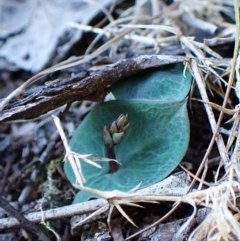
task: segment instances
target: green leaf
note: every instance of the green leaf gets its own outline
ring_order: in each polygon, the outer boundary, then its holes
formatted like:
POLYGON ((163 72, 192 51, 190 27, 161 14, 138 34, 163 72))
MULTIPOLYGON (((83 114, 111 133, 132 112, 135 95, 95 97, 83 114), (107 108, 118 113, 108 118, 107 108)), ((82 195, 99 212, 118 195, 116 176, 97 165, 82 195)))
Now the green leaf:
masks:
MULTIPOLYGON (((86 186, 102 190, 112 190, 116 189, 124 191, 128 191, 135 187, 140 183, 142 187, 152 184, 164 178, 176 167, 183 156, 188 145, 189 127, 187 112, 185 106, 185 101, 179 102, 160 103, 159 101, 137 100, 131 100, 129 101, 111 101, 97 106, 84 120, 75 132, 70 144, 72 150, 84 154, 90 153, 97 157, 106 157, 105 148, 102 139, 102 130, 104 125, 109 123, 116 119, 122 113, 128 113, 130 125, 121 143, 114 148, 117 160, 122 164, 116 173, 109 174, 109 164, 99 162, 103 169, 99 169, 83 162, 82 166, 84 175, 87 179, 86 186)), ((65 162, 65 172, 67 176, 73 184, 76 180, 69 163, 65 162)), ((92 195, 80 193, 76 198, 74 202, 84 201, 92 195)))
MULTIPOLYGON (((102 137, 103 127, 111 123, 118 118, 119 114, 128 114, 128 119, 130 124, 121 143, 115 146, 114 149, 117 160, 122 164, 116 173, 109 174, 109 162, 97 162, 102 166, 102 170, 82 162, 82 167, 84 176, 87 180, 85 186, 108 191, 115 190, 128 191, 135 187, 141 182, 141 187, 148 186, 164 178, 178 165, 185 153, 188 146, 189 136, 189 124, 186 107, 186 96, 190 88, 191 80, 189 72, 186 78, 183 77, 183 65, 178 65, 173 68, 168 68, 165 70, 154 70, 139 77, 135 76, 130 80, 115 84, 112 90, 115 96, 120 99, 100 104, 93 109, 82 122, 75 132, 70 142, 70 146, 72 150, 81 154, 91 154, 95 157, 107 157, 105 148, 102 137)), ((73 183, 77 182, 69 162, 65 161, 64 169, 68 179, 73 183)), ((92 197, 92 194, 80 191, 75 198, 74 203, 85 201, 92 197)))
POLYGON ((189 71, 186 71, 184 78, 184 74, 183 64, 178 64, 173 67, 172 65, 159 70, 148 70, 118 82, 111 88, 111 90, 116 98, 117 99, 156 99, 164 101, 180 101, 184 99, 188 93, 191 85, 191 75, 189 71))

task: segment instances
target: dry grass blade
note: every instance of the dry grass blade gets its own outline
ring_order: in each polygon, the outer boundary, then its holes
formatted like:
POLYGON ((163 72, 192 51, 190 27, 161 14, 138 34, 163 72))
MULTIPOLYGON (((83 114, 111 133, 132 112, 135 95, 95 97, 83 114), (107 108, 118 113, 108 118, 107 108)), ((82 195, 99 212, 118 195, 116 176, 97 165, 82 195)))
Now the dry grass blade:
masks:
MULTIPOLYGON (((129 222, 136 227, 138 226, 133 222, 133 221, 124 211, 118 203, 114 200, 113 199, 112 204, 115 208, 116 206, 116 208, 129 222)), ((110 222, 111 217, 109 217, 108 222, 110 222)))
MULTIPOLYGON (((219 152, 224 163, 226 166, 229 162, 229 159, 227 151, 225 145, 221 136, 219 133, 218 129, 214 116, 211 106, 207 104, 204 104, 204 106, 208 115, 209 121, 214 135, 217 135, 216 142, 217 143, 219 152)), ((204 80, 202 78, 201 72, 198 67, 197 62, 196 60, 192 59, 191 64, 191 69, 193 76, 194 77, 196 81, 201 95, 204 102, 208 103, 209 101, 205 88, 204 80)))
MULTIPOLYGON (((216 186, 212 187, 206 190, 193 192, 183 197, 175 197, 152 195, 147 194, 145 195, 132 194, 128 194, 116 191, 110 192, 101 192, 94 190, 95 193, 101 194, 101 196, 111 198, 111 202, 122 214, 126 218, 132 223, 119 205, 119 199, 123 199, 121 203, 137 202, 142 201, 161 201, 165 200, 172 201, 180 201, 185 202, 190 204, 194 207, 196 204, 201 205, 212 208, 212 211, 209 215, 208 219, 211 220, 211 224, 208 228, 209 232, 214 226, 214 234, 215 236, 217 231, 219 236, 224 238, 230 235, 230 231, 238 236, 237 231, 240 227, 233 218, 233 214, 229 210, 229 208, 233 210, 233 206, 235 207, 234 210, 239 212, 234 205, 235 200, 235 190, 239 188, 239 183, 235 182, 228 181, 216 186), (231 203, 229 200, 233 200, 233 205, 231 203)), ((206 227, 203 223, 201 227, 200 225, 192 235, 193 239, 190 240, 201 240, 199 239, 195 239, 196 236, 200 237, 204 236, 209 233, 205 231, 206 227)), ((193 212, 192 216, 196 215, 193 212)), ((207 219, 206 223, 209 223, 207 219)), ((87 188, 88 192, 90 190, 87 188)), ((196 207, 194 210, 196 211, 196 207)), ((186 225, 182 226, 185 227, 186 225)))
MULTIPOLYGON (((54 121, 60 135, 66 151, 66 157, 69 161, 73 169, 74 173, 75 174, 77 183, 82 186, 85 181, 86 183, 86 181, 82 173, 81 165, 79 161, 78 163, 78 158, 75 158, 75 156, 71 150, 68 144, 67 139, 60 122, 59 118, 55 116, 53 116, 54 121)), ((83 158, 86 158, 86 155, 83 155, 83 158)))
POLYGON ((205 193, 209 196, 205 198, 207 206, 211 207, 212 210, 208 216, 201 225, 200 224, 190 236, 189 240, 193 241, 208 240, 232 240, 233 236, 240 238, 240 225, 235 217, 232 212, 239 212, 239 211, 234 204, 235 198, 234 190, 236 187, 239 188, 239 184, 237 183, 226 182, 214 188, 209 190, 209 193, 205 193), (233 204, 231 201, 229 200, 233 200, 233 204), (232 187, 235 186, 235 188, 232 187))
POLYGON ((28 80, 26 82, 16 89, 3 100, 0 104, 0 112, 11 100, 11 99, 20 94, 28 87, 34 83, 38 80, 56 71, 61 70, 75 66, 86 62, 98 56, 103 52, 112 46, 110 45, 114 43, 117 41, 127 34, 131 32, 131 30, 127 30, 127 31, 122 32, 101 46, 101 47, 91 54, 82 57, 71 59, 62 63, 56 65, 39 73, 28 80))
POLYGON ((94 212, 89 215, 84 219, 79 222, 73 224, 76 226, 79 226, 83 224, 89 220, 90 220, 94 217, 99 215, 105 212, 109 209, 109 204, 108 204, 104 206, 94 212))
POLYGON ((185 168, 180 164, 178 165, 187 173, 196 180, 202 184, 206 185, 207 186, 211 186, 210 183, 207 182, 199 178, 195 175, 193 174, 185 168))
POLYGON ((225 108, 224 108, 221 106, 212 102, 207 102, 199 99, 193 98, 190 99, 196 101, 211 105, 214 108, 225 113, 226 114, 230 115, 234 115, 236 113, 240 111, 240 106, 235 106, 237 107, 233 110, 225 108))
POLYGON ((60 135, 65 148, 66 152, 65 158, 70 162, 71 166, 76 177, 77 185, 80 185, 81 188, 86 181, 86 180, 84 177, 81 166, 81 161, 83 161, 98 168, 100 168, 102 167, 93 161, 115 161, 118 163, 116 160, 105 158, 100 158, 92 157, 92 155, 90 154, 81 154, 73 152, 68 144, 66 136, 63 130, 62 126, 58 117, 54 116, 53 117, 54 121, 60 135))

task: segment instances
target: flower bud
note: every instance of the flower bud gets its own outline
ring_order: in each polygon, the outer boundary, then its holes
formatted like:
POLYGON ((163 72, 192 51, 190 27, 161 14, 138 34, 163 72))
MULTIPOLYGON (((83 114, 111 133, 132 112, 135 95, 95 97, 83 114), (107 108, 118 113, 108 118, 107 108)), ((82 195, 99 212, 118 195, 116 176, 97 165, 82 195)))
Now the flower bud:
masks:
POLYGON ((104 125, 103 134, 103 139, 104 143, 106 146, 111 148, 112 146, 113 148, 113 142, 112 137, 107 127, 105 126, 104 125))
POLYGON ((124 132, 120 132, 122 133, 114 133, 112 136, 113 144, 116 145, 120 143, 123 138, 124 134, 124 132))
POLYGON ((121 131, 124 132, 126 131, 130 124, 129 122, 128 124, 121 128, 121 131))
POLYGON ((125 128, 123 127, 125 126, 129 123, 128 120, 128 115, 127 114, 125 115, 121 114, 116 121, 116 124, 118 128, 119 129, 125 128))
POLYGON ((109 130, 111 134, 119 132, 118 131, 118 127, 117 129, 116 121, 115 121, 111 123, 109 127, 109 130))

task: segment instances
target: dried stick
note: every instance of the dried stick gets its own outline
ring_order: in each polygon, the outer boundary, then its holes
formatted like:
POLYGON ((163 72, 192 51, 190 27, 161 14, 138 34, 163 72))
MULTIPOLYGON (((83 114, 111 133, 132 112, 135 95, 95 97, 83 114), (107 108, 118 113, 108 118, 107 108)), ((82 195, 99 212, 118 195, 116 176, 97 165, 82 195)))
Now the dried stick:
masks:
POLYGON ((121 33, 115 37, 104 44, 98 49, 94 52, 93 53, 79 59, 79 58, 61 63, 45 70, 39 73, 28 80, 6 97, 0 104, 0 111, 9 103, 12 98, 18 95, 23 92, 26 88, 34 83, 39 79, 47 75, 56 71, 61 70, 78 65, 86 62, 92 59, 93 58, 98 56, 107 49, 111 46, 111 44, 117 41, 127 34, 131 32, 131 30, 128 30, 121 33))
MULTIPOLYGON (((86 202, 71 205, 53 209, 41 212, 38 212, 32 213, 25 215, 25 218, 32 222, 41 222, 43 216, 45 221, 48 220, 70 217, 75 215, 79 215, 87 213, 90 213, 99 209, 104 206, 108 205, 108 204, 107 200, 102 199, 99 199, 86 202)), ((14 218, 4 218, 0 220, 0 230, 11 228, 19 226, 19 222, 14 218)))
POLYGON ((213 134, 216 133, 216 141, 220 155, 225 165, 226 166, 229 162, 228 152, 227 151, 221 135, 218 130, 217 126, 211 105, 207 104, 209 101, 206 91, 205 84, 202 76, 200 70, 199 70, 197 61, 194 59, 192 59, 190 65, 191 65, 191 69, 194 79, 195 79, 199 89, 199 91, 204 102, 204 106, 210 123, 213 134))
MULTIPOLYGON (((39 225, 35 224, 28 220, 28 218, 27 218, 22 215, 5 200, 1 197, 0 198, 0 207, 1 207, 12 216, 15 218, 8 218, 8 220, 12 219, 13 220, 19 225, 20 224, 22 228, 23 228, 32 233, 37 235, 42 241, 50 241, 50 240, 39 225)), ((0 226, 3 224, 1 221, 0 226)))
MULTIPOLYGON (((186 57, 181 56, 159 55, 141 55, 141 56, 128 59, 123 59, 114 64, 106 66, 97 71, 94 75, 88 76, 82 79, 77 76, 67 79, 69 82, 66 83, 58 87, 53 86, 43 87, 40 91, 36 91, 29 96, 29 95, 25 97, 27 103, 23 102, 23 100, 19 100, 10 108, 0 111, 0 121, 6 121, 24 119, 30 119, 35 118, 68 103, 78 100, 86 100, 91 98, 91 100, 100 101, 102 100, 102 94, 105 97, 104 87, 111 85, 122 79, 137 73, 142 70, 159 67, 164 65, 177 63, 185 61, 186 57)), ((19 90, 21 92, 27 85, 28 80, 24 85, 23 89, 19 90)), ((39 75, 36 75, 34 81, 38 79, 39 75)), ((6 105, 4 100, 0 105, 1 110, 1 104, 6 105)), ((13 98, 12 94, 6 98, 13 98)))

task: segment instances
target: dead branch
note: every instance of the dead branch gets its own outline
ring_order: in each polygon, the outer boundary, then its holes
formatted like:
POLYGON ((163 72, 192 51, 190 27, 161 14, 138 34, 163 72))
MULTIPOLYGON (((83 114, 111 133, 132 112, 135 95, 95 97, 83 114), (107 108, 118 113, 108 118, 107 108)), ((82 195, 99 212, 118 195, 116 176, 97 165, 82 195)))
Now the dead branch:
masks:
MULTIPOLYGON (((41 212, 30 213, 30 214, 25 215, 25 218, 33 222, 41 222, 43 216, 45 221, 46 220, 51 220, 59 218, 64 218, 91 212, 95 211, 100 208, 108 204, 107 200, 101 199, 96 199, 98 200, 94 200, 77 204, 73 204, 68 206, 57 208, 41 212)), ((3 218, 5 219, 1 219, 0 226, 0 230, 7 229, 5 228, 10 228, 19 226, 19 222, 14 218, 3 218)))
POLYGON ((169 64, 179 63, 184 61, 187 57, 178 56, 156 55, 143 55, 138 57, 121 60, 114 64, 98 68, 94 74, 86 77, 81 73, 71 78, 59 80, 59 84, 55 81, 47 85, 41 86, 24 93, 23 98, 10 102, 0 114, 0 122, 25 119, 32 119, 40 116, 52 110, 75 101, 89 100, 96 101, 102 101, 107 93, 106 87, 115 83, 120 80, 130 76, 139 72, 142 70, 150 68, 155 68, 169 64))

